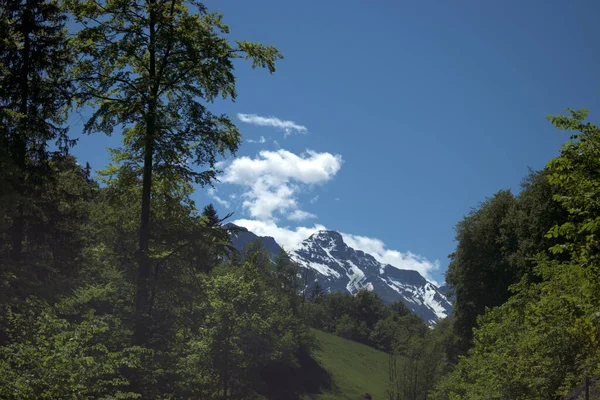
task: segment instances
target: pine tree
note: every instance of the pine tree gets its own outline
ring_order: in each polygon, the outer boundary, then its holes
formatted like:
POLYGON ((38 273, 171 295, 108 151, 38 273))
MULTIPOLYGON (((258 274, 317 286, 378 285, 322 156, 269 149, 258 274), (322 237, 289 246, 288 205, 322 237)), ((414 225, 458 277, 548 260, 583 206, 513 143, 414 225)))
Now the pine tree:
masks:
POLYGON ((219 217, 217 212, 212 203, 210 203, 206 206, 205 206, 202 212, 202 216, 206 219, 207 226, 210 227, 215 227, 220 225, 221 224, 221 220, 219 217))
POLYGON ((1 29, 0 44, 0 142, 2 161, 1 179, 6 186, 3 194, 10 197, 2 202, 12 208, 11 258, 18 262, 21 258, 26 225, 26 198, 31 196, 36 187, 48 174, 47 161, 50 154, 48 147, 49 141, 56 140, 57 148, 65 150, 75 142, 68 138, 67 131, 63 126, 72 85, 66 76, 72 57, 65 29, 66 17, 56 0, 0 0, 0 25, 1 29))

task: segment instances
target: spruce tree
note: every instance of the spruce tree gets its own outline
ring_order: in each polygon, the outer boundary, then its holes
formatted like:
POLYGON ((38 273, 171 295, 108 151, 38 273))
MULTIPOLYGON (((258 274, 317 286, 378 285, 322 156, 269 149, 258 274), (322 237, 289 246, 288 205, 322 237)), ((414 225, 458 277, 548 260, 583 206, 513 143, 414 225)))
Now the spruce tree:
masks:
POLYGON ((56 141, 57 148, 65 150, 75 143, 68 138, 64 124, 72 85, 66 77, 72 56, 65 29, 66 17, 56 0, 0 0, 0 127, 0 155, 3 159, 0 173, 4 186, 2 204, 10 210, 9 215, 12 220, 11 233, 11 259, 16 262, 21 261, 26 225, 26 204, 37 186, 48 177, 49 170, 47 163, 50 153, 48 146, 50 141, 56 141))
POLYGON ((207 226, 210 227, 215 227, 220 225, 221 224, 221 220, 219 217, 217 212, 212 203, 209 203, 208 205, 204 207, 202 214, 202 215, 206 220, 207 226))

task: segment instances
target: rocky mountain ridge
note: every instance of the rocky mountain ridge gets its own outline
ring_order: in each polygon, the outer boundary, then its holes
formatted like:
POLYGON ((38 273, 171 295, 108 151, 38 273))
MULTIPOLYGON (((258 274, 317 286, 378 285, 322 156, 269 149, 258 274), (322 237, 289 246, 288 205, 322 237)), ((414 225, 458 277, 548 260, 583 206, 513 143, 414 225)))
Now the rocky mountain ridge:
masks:
MULTIPOLYGON (((312 270, 321 287, 328 292, 346 292, 353 294, 363 288, 375 291, 387 304, 400 300, 425 321, 429 323, 434 323, 451 314, 452 306, 442 291, 416 271, 399 269, 391 265, 379 262, 371 255, 351 247, 345 243, 341 234, 335 231, 326 230, 315 233, 301 243, 296 250, 290 252, 291 256, 304 268, 312 270)), ((260 237, 244 228, 232 235, 232 245, 241 252, 249 242, 256 239, 260 240, 271 255, 275 256, 281 249, 272 237, 260 237)))

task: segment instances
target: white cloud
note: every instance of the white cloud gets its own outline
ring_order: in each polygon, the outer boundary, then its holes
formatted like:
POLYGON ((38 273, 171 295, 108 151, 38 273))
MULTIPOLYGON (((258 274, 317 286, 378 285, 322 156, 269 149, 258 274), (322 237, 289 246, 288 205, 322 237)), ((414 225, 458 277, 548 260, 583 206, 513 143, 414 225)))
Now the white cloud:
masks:
MULTIPOLYGON (((345 233, 341 233, 346 244, 351 247, 357 250, 361 250, 373 256, 375 259, 384 264, 389 264, 399 269, 416 270, 429 281, 437 285, 439 284, 432 278, 432 273, 440 268, 438 260, 432 262, 421 256, 408 252, 401 252, 396 250, 388 249, 383 241, 379 239, 345 233)), ((328 229, 323 225, 319 224, 315 224, 311 227, 303 227, 301 226, 293 228, 278 226, 274 221, 265 221, 245 219, 241 219, 232 222, 235 224, 246 228, 252 232, 260 236, 270 236, 274 238, 278 244, 288 251, 292 251, 298 249, 300 243, 314 233, 318 231, 328 229)))
POLYGON ((248 114, 238 113, 237 115, 239 119, 243 122, 259 126, 265 126, 274 127, 282 130, 285 132, 284 136, 286 137, 293 133, 305 133, 309 131, 305 126, 294 123, 296 122, 285 120, 281 120, 273 116, 269 117, 265 117, 259 116, 255 114, 248 114))
POLYGON ((432 273, 440 268, 438 259, 432 262, 421 256, 414 254, 409 251, 404 253, 396 250, 387 249, 385 243, 379 239, 343 233, 341 233, 346 244, 352 248, 361 250, 371 255, 380 262, 391 265, 399 269, 416 270, 428 280, 438 285, 432 278, 432 273))
POLYGON ((300 155, 281 149, 276 151, 261 151, 255 158, 245 157, 238 158, 225 168, 225 173, 221 179, 223 183, 237 184, 245 187, 243 206, 249 213, 251 217, 265 221, 276 220, 275 214, 287 214, 289 219, 298 220, 314 217, 311 213, 300 210, 297 200, 299 190, 301 185, 323 184, 333 178, 341 168, 342 162, 342 156, 325 152, 321 153, 309 150, 300 155))
POLYGON ((262 144, 266 142, 266 140, 264 136, 260 136, 260 138, 258 140, 248 139, 247 142, 252 143, 257 143, 262 144))
POLYGON ((233 221, 234 224, 244 227, 259 236, 270 236, 274 238, 277 243, 287 251, 296 250, 301 242, 317 231, 322 230, 326 230, 326 227, 320 224, 316 224, 311 227, 297 227, 292 229, 288 227, 280 227, 271 221, 264 221, 243 219, 233 221))
POLYGON ((227 208, 231 207, 230 206, 230 204, 228 201, 221 198, 216 194, 217 190, 213 188, 209 188, 208 191, 209 196, 213 198, 219 204, 227 208))
POLYGON ((315 218, 317 217, 315 214, 301 210, 298 209, 294 211, 288 216, 288 219, 296 221, 300 221, 311 218, 315 218))
POLYGON ((319 197, 319 195, 316 195, 310 199, 310 203, 313 204, 317 202, 319 197))
POLYGON ((247 184, 266 176, 272 183, 282 183, 290 179, 306 184, 313 184, 326 182, 338 172, 342 164, 342 155, 336 155, 326 152, 320 153, 310 150, 300 155, 281 149, 276 151, 261 151, 256 158, 242 157, 235 159, 226 169, 222 181, 226 182, 247 184))

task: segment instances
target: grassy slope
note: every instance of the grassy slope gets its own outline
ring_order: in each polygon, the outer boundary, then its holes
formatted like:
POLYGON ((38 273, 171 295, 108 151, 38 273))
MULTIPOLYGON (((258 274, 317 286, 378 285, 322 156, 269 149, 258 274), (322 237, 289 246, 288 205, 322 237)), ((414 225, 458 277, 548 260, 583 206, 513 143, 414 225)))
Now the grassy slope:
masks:
POLYGON ((322 393, 315 395, 306 395, 305 399, 323 400, 336 399, 346 399, 359 400, 362 394, 366 392, 372 395, 374 400, 384 399, 388 381, 388 354, 358 343, 344 339, 334 335, 317 330, 313 330, 318 342, 318 348, 314 354, 316 359, 331 375, 333 386, 322 393))

